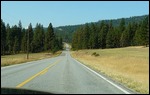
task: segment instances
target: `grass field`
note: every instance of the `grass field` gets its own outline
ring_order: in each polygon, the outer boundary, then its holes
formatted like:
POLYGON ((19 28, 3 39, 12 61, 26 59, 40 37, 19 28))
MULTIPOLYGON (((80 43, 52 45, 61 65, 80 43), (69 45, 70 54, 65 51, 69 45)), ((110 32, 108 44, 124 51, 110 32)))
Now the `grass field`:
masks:
POLYGON ((57 56, 62 52, 60 51, 54 54, 54 55, 50 53, 30 53, 29 55, 29 59, 27 59, 26 55, 27 57, 27 54, 23 54, 9 55, 1 56, 1 66, 6 66, 15 64, 19 64, 24 62, 35 61, 33 60, 38 60, 46 58, 48 58, 57 56))
POLYGON ((129 47, 123 48, 105 49, 101 49, 85 50, 73 51, 72 50, 71 55, 82 63, 97 71, 107 75, 116 81, 118 81, 128 87, 140 93, 148 94, 149 92, 149 47, 145 47, 140 46, 136 47, 129 47), (93 56, 94 52, 97 54, 99 54, 99 56, 93 56))

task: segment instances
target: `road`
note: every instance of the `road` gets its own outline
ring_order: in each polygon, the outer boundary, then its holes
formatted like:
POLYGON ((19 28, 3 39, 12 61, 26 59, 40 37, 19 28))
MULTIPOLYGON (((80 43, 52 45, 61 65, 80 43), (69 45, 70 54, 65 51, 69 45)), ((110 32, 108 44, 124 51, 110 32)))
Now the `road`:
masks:
POLYGON ((133 92, 117 83, 114 83, 111 79, 104 77, 104 76, 97 73, 83 65, 82 64, 71 57, 70 54, 69 50, 64 50, 60 56, 53 58, 45 59, 37 61, 28 62, 23 64, 16 65, 4 67, 1 67, 1 87, 5 87, 22 88, 49 92, 60 93, 69 93, 73 94, 76 93, 80 94, 84 93, 84 94, 88 93, 93 94, 97 94, 95 93, 102 94, 108 93, 115 94, 126 94, 131 93, 133 92))

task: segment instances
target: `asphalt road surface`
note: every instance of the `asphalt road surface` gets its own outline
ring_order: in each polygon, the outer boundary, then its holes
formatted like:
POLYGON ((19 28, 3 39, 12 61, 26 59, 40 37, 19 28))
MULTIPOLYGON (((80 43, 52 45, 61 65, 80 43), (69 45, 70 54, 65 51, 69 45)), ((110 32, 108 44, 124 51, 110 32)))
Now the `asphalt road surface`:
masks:
POLYGON ((117 94, 122 93, 120 94, 125 94, 134 93, 122 85, 121 85, 112 81, 112 80, 99 74, 85 66, 71 57, 70 54, 69 50, 67 49, 68 50, 64 50, 60 56, 53 58, 45 59, 37 61, 28 62, 23 64, 16 65, 4 67, 1 67, 1 89, 2 87, 21 88, 43 91, 55 93, 69 93, 73 94, 75 93, 80 94, 84 93, 84 94, 88 93, 93 94, 99 93, 97 94, 103 94, 108 93, 113 94, 117 94))

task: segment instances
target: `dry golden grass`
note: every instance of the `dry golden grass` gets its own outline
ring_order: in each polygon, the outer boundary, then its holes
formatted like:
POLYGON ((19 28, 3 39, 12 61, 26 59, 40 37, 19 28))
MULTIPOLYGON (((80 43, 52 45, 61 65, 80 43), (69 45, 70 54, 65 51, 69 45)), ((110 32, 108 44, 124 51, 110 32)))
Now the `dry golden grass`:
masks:
POLYGON ((129 47, 123 48, 107 49, 103 49, 85 50, 73 51, 71 52, 72 56, 84 64, 99 72, 101 72, 107 75, 115 80, 120 82, 130 88, 140 93, 149 93, 149 47, 144 47, 138 46, 140 47, 129 47), (96 57, 91 55, 95 52, 100 55, 96 57))
POLYGON ((29 54, 29 58, 28 60, 26 56, 28 56, 26 54, 22 54, 10 55, 1 56, 1 66, 6 66, 15 64, 19 64, 24 62, 35 61, 33 60, 38 60, 46 58, 49 58, 57 56, 62 52, 60 51, 58 51, 58 52, 53 55, 54 54, 48 53, 33 53, 29 54))

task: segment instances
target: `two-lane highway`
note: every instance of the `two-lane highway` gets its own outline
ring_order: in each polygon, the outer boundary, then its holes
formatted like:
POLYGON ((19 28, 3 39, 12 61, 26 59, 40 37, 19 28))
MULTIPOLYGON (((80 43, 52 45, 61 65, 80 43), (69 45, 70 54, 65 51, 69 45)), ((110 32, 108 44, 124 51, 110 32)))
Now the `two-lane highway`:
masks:
POLYGON ((70 56, 70 54, 68 50, 64 51, 63 51, 61 55, 57 57, 53 58, 45 59, 37 61, 28 62, 23 64, 11 66, 3 67, 1 67, 1 87, 6 87, 23 88, 35 90, 45 91, 47 92, 66 93, 88 93, 92 94, 97 93, 101 94, 110 93, 112 94, 123 93, 123 94, 132 93, 132 92, 119 85, 114 83, 110 80, 100 75, 78 62, 70 56))

